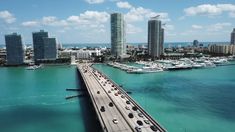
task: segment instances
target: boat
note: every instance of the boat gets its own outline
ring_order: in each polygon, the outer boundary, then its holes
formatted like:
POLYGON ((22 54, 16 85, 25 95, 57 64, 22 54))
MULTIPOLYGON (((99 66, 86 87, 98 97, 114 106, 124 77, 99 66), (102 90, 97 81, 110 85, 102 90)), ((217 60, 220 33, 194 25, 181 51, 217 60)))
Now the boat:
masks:
POLYGON ((29 70, 34 70, 39 68, 43 66, 40 65, 32 65, 34 66, 30 66, 25 69, 29 70))
POLYGON ((170 70, 183 70, 192 69, 192 66, 187 64, 181 63, 183 64, 178 64, 174 66, 168 67, 165 69, 170 70))

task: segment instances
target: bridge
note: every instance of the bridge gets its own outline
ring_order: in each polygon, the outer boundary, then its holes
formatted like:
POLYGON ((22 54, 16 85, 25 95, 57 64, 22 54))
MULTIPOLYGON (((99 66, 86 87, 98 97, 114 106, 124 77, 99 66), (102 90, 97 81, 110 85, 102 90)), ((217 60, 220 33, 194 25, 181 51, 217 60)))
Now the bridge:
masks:
POLYGON ((84 83, 86 87, 90 97, 103 131, 106 132, 166 132, 166 130, 158 123, 139 105, 124 91, 121 87, 111 80, 105 75, 93 68, 91 63, 82 63, 77 65, 78 70, 80 73, 84 83))

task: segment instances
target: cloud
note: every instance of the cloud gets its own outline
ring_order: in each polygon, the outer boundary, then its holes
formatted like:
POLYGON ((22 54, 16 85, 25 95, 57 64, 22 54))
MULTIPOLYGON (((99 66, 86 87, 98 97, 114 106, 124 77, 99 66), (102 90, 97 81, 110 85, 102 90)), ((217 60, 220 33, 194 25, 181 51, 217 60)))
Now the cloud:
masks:
POLYGON ((164 26, 166 31, 167 29, 169 31, 170 30, 174 30, 175 29, 174 25, 167 24, 164 26))
POLYGON ((227 22, 223 22, 225 23, 219 23, 213 24, 207 27, 209 28, 206 30, 210 31, 214 31, 212 32, 216 31, 220 31, 224 30, 224 28, 232 26, 232 24, 227 22))
POLYGON ((202 29, 204 27, 200 25, 192 25, 192 28, 195 29, 202 29))
POLYGON ((25 22, 24 22, 20 25, 27 27, 32 27, 39 26, 41 24, 39 22, 35 21, 27 21, 25 22))
POLYGON ((128 2, 124 2, 120 1, 116 3, 117 7, 122 8, 128 9, 132 8, 132 4, 131 6, 128 2))
POLYGON ((15 22, 16 20, 16 19, 13 14, 12 15, 9 11, 5 10, 6 11, 0 11, 0 19, 2 19, 7 23, 9 24, 15 22))
POLYGON ((85 0, 87 3, 92 4, 99 4, 104 2, 104 0, 85 0))
POLYGON ((53 16, 46 16, 48 17, 43 17, 42 20, 41 24, 42 23, 44 25, 46 25, 49 26, 47 25, 52 26, 67 26, 68 24, 66 20, 58 20, 57 17, 53 16))
POLYGON ((127 24, 126 29, 127 34, 134 34, 142 32, 142 29, 131 24, 127 24))
POLYGON ((229 13, 231 17, 231 14, 235 13, 235 5, 231 4, 218 4, 214 5, 210 4, 201 4, 203 5, 194 6, 196 7, 191 7, 184 9, 185 15, 188 16, 194 16, 198 15, 207 16, 216 16, 220 15, 225 12, 229 13))
POLYGON ((135 22, 142 21, 146 19, 146 20, 151 19, 149 18, 157 15, 160 15, 159 19, 165 22, 170 21, 170 19, 168 15, 168 13, 161 12, 157 13, 159 12, 155 12, 149 9, 146 9, 142 7, 135 8, 133 7, 125 16, 125 20, 128 22, 135 22))

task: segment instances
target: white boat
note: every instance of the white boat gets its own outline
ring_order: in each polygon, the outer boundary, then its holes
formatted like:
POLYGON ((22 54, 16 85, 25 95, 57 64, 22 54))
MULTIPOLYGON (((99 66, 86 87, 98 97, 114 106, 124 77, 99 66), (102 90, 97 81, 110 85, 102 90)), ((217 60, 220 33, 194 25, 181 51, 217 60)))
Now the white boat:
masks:
POLYGON ((33 65, 35 66, 30 66, 25 69, 29 70, 33 70, 37 69, 41 67, 41 65, 33 65))

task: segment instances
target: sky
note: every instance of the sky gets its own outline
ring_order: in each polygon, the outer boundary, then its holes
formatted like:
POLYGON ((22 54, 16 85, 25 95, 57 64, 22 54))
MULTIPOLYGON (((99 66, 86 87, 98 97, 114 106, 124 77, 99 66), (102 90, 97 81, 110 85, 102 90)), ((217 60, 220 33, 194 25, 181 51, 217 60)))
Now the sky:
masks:
POLYGON ((226 42, 230 41, 230 35, 235 25, 235 0, 128 0, 130 1, 124 0, 0 0, 0 44, 5 44, 4 35, 15 32, 22 35, 23 44, 32 44, 32 32, 36 32, 42 29, 49 32, 50 37, 56 37, 57 42, 65 44, 68 43, 110 43, 110 14, 114 12, 119 12, 124 14, 126 25, 126 38, 128 43, 147 43, 147 23, 150 18, 157 15, 160 15, 160 19, 165 25, 165 42, 191 42, 196 39, 202 42, 226 42))

